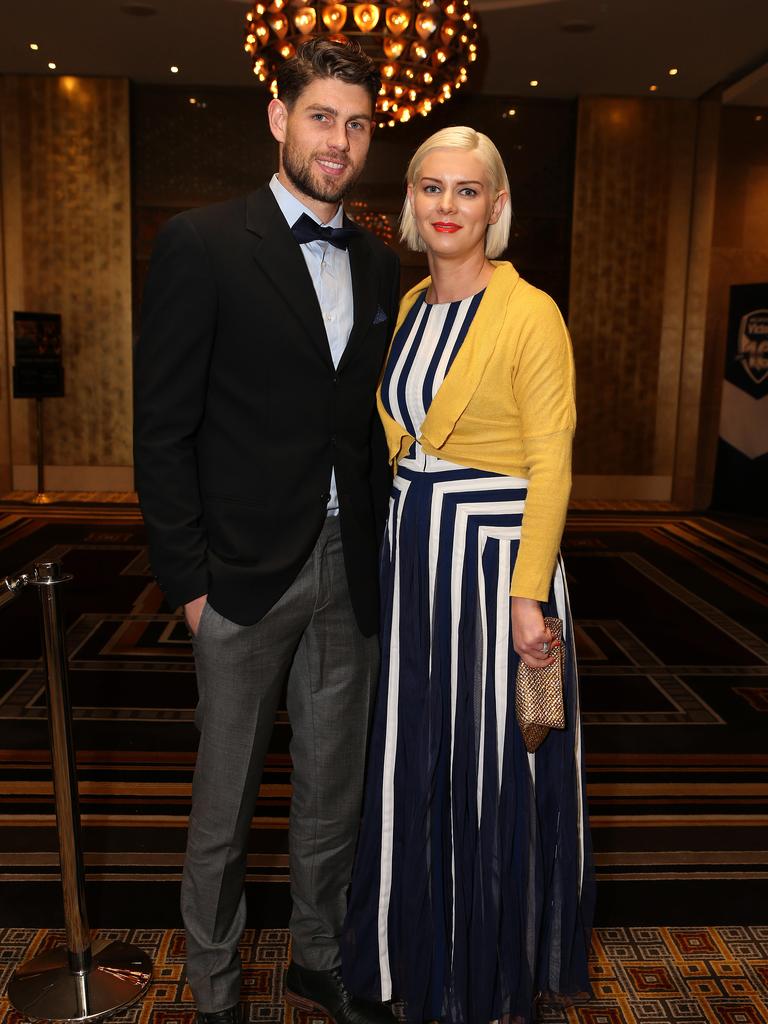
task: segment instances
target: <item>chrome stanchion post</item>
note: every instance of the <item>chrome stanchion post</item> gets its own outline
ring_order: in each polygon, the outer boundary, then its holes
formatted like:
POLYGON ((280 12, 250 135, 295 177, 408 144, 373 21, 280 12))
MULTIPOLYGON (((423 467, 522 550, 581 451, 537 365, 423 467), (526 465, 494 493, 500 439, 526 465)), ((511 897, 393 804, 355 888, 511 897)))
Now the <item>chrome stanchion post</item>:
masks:
MULTIPOLYGON (((59 563, 41 562, 35 565, 33 575, 23 578, 25 583, 38 587, 41 605, 44 661, 47 680, 48 713, 67 947, 43 954, 17 968, 6 991, 10 1002, 19 1012, 34 1020, 89 1021, 106 1015, 134 1002, 145 992, 151 981, 152 965, 146 954, 137 947, 121 942, 107 942, 96 948, 91 947, 85 900, 85 885, 80 839, 80 826, 75 758, 72 736, 65 637, 57 587, 72 577, 62 573, 59 563)), ((7 591, 12 592, 11 583, 5 581, 7 591)))
POLYGON ((57 585, 72 578, 62 574, 58 563, 37 563, 31 583, 38 588, 41 609, 44 662, 47 678, 48 723, 51 749, 62 890, 70 967, 73 972, 87 972, 91 961, 90 938, 86 909, 84 872, 81 851, 79 807, 76 768, 72 734, 66 652, 62 617, 57 585))

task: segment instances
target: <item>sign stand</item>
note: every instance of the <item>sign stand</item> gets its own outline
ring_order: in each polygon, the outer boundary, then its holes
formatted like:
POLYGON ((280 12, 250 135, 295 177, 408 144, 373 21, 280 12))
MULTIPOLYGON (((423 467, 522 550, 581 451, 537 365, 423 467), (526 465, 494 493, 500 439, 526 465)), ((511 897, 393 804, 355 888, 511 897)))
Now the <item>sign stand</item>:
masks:
POLYGON ((45 493, 44 484, 44 453, 45 449, 44 440, 43 397, 36 397, 36 429, 37 451, 37 492, 32 502, 36 504, 46 504, 51 502, 51 498, 45 493))

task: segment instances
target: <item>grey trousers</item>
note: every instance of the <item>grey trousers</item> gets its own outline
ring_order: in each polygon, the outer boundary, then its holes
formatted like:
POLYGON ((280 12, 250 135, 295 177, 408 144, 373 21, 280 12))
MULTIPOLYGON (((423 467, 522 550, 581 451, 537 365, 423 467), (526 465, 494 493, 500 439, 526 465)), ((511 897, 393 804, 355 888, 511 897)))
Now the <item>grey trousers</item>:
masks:
POLYGON ((360 816, 365 750, 378 658, 378 639, 364 637, 357 627, 348 593, 337 517, 329 517, 314 549, 294 583, 267 615, 254 626, 238 626, 205 605, 194 644, 199 696, 196 719, 200 734, 181 894, 181 909, 187 936, 187 970, 191 987, 201 1012, 216 1012, 239 1002, 241 965, 237 946, 246 923, 244 886, 249 829, 279 699, 287 678, 287 706, 292 729, 293 792, 289 824, 293 957, 300 965, 316 970, 330 969, 340 962, 338 939, 343 921, 360 816))

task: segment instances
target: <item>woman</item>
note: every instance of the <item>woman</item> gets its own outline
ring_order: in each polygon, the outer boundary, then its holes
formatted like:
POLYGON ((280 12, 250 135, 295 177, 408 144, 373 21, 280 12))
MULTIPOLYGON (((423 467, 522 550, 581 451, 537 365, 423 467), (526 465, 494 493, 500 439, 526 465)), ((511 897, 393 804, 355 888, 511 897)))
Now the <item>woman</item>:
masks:
POLYGON ((510 263, 492 261, 506 246, 510 228, 509 183, 498 151, 487 137, 469 128, 446 128, 425 141, 410 162, 400 235, 409 246, 427 253, 430 276, 406 294, 377 399, 396 473, 382 558, 382 668, 371 743, 364 815, 343 939, 345 981, 353 993, 372 999, 403 999, 408 1021, 443 1020, 465 1024, 530 1020, 538 993, 587 994, 587 960, 593 891, 590 848, 586 822, 573 637, 559 547, 570 487, 571 446, 575 420, 572 354, 567 330, 553 300, 521 279, 510 263), (553 661, 543 615, 557 615, 564 621, 567 729, 550 733, 536 753, 528 755, 515 719, 514 690, 518 659, 537 667, 553 661))

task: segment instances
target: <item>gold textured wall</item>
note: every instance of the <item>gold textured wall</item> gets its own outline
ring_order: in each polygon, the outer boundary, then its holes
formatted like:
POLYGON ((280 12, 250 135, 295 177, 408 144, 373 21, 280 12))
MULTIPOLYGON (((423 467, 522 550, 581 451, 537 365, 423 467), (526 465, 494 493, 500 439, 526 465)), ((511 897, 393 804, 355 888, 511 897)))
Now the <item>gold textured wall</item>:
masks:
MULTIPOLYGON (((0 78, 0 115, 6 310, 4 320, 8 364, 12 363, 12 314, 14 310, 61 313, 67 397, 45 400, 46 464, 62 468, 56 475, 60 486, 69 483, 89 487, 97 485, 97 467, 113 467, 104 479, 114 488, 122 478, 130 487, 131 385, 131 265, 129 93, 127 80, 64 77, 6 76, 0 78)), ((32 400, 18 400, 11 403, 12 458, 17 470, 34 462, 32 400)))
POLYGON ((656 99, 581 98, 579 108, 572 237, 569 325, 573 336, 577 369, 579 422, 574 461, 576 497, 646 498, 667 501, 674 496, 680 430, 679 409, 687 362, 703 349, 704 333, 691 320, 689 285, 693 263, 700 257, 691 245, 697 216, 701 222, 696 237, 707 238, 706 211, 695 213, 699 176, 696 158, 700 129, 699 105, 693 102, 656 99))

